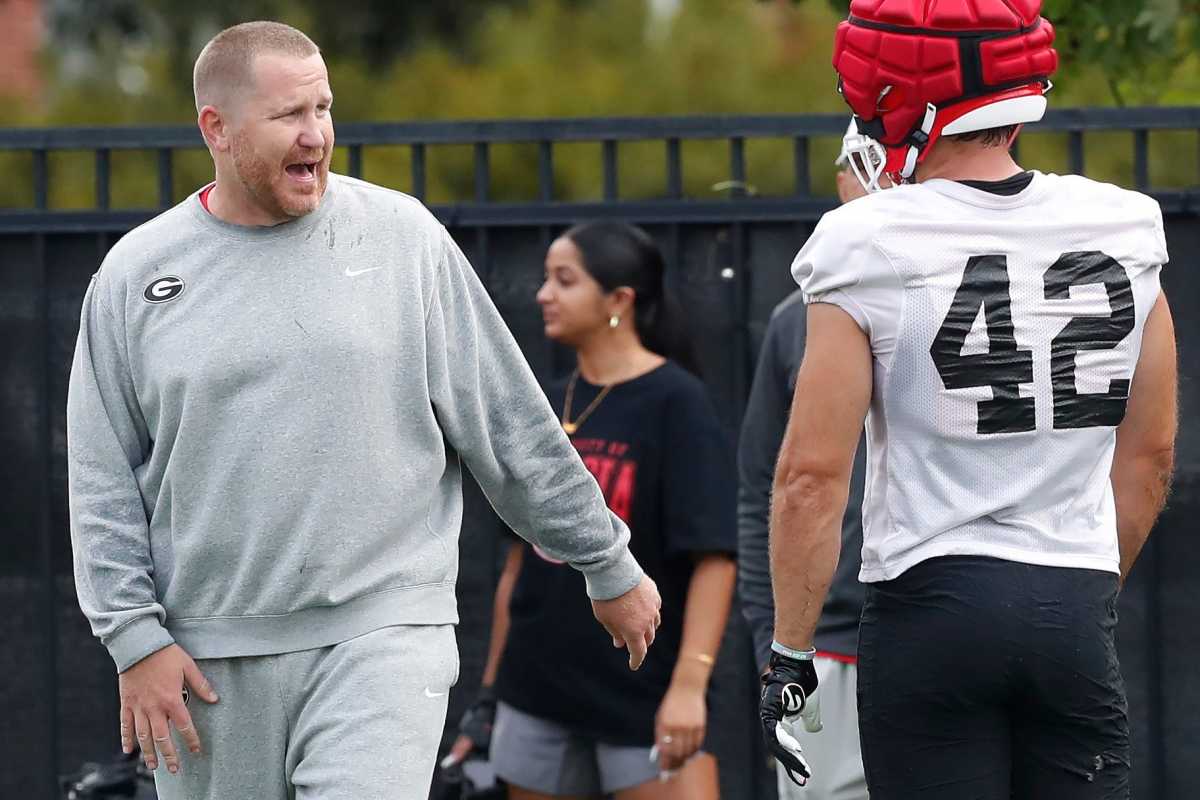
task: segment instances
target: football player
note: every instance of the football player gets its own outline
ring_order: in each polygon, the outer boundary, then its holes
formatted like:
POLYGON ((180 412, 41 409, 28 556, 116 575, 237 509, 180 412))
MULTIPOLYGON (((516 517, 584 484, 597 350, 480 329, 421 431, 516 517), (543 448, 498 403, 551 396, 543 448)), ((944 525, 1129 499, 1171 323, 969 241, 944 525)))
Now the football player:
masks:
POLYGON ((864 763, 871 800, 991 798, 1128 798, 1130 745, 1126 698, 1114 644, 1117 593, 1161 509, 1171 475, 1177 414, 1174 327, 1158 276, 1168 256, 1159 207, 1146 196, 1079 177, 1026 172, 1009 155, 1021 125, 1041 119, 1057 58, 1040 0, 854 0, 833 48, 840 89, 864 133, 886 147, 886 159, 863 176, 872 195, 826 214, 792 266, 809 307, 807 345, 775 479, 770 541, 776 617, 771 668, 764 680, 761 714, 767 745, 798 783, 810 773, 790 725, 816 711, 813 631, 838 559, 841 523, 854 451, 866 419, 867 461, 861 579, 868 584, 858 647, 858 705, 864 763), (879 192, 884 176, 898 185, 879 192))

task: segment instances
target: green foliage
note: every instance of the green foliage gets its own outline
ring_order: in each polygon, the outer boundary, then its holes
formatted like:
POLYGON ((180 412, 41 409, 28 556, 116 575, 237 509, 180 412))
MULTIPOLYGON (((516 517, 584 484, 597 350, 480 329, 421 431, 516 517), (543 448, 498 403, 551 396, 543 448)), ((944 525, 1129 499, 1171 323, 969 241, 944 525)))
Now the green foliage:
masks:
MULTIPOLYGON (((1109 93, 1103 104, 1150 104, 1181 96, 1173 88, 1173 78, 1180 75, 1196 76, 1196 53, 1200 45, 1200 0, 1044 0, 1043 15, 1055 24, 1057 36, 1056 46, 1062 60, 1064 76, 1099 81, 1098 85, 1109 93)), ((851 0, 828 0, 829 5, 840 15, 848 14, 851 0)), ((1200 92, 1200 84, 1192 80, 1184 91, 1193 103, 1200 92)))
POLYGON ((373 68, 384 67, 410 50, 416 44, 432 37, 444 41, 461 41, 486 9, 520 2, 524 0, 354 0, 348 3, 325 0, 206 0, 202 3, 185 3, 174 0, 60 0, 52 6, 49 25, 58 44, 81 50, 103 59, 132 46, 139 47, 150 41, 162 46, 169 55, 171 78, 184 82, 189 78, 192 60, 208 38, 223 28, 246 20, 271 19, 283 21, 309 31, 319 31, 321 48, 334 60, 349 55, 361 58, 373 68))
MULTIPOLYGON (((386 73, 383 80, 373 80, 347 64, 336 75, 340 117, 408 119, 803 112, 841 110, 829 61, 831 44, 826 33, 834 19, 822 8, 781 11, 715 0, 689 0, 675 19, 656 28, 642 0, 615 0, 573 9, 551 0, 538 0, 526 12, 498 11, 479 24, 472 48, 479 58, 471 62, 456 58, 445 46, 432 42, 386 73), (824 80, 797 81, 800 74, 824 75, 824 80), (350 109, 341 99, 349 95, 350 109)), ((588 144, 556 149, 557 194, 572 199, 595 199, 601 195, 600 146, 588 144)), ((662 144, 621 146, 621 189, 623 196, 644 197, 660 194, 665 183, 662 144)), ((692 196, 713 197, 712 185, 728 176, 728 155, 725 143, 685 145, 685 191, 692 196)), ((493 176, 499 197, 533 197, 536 190, 536 150, 521 147, 493 160, 493 176)), ((434 201, 471 196, 472 175, 466 151, 430 161, 434 201)), ((790 169, 790 143, 780 142, 766 158, 789 161, 789 170, 769 170, 750 178, 780 184, 790 169)))
MULTIPOLYGON (((328 56, 338 121, 516 118, 569 116, 844 112, 830 64, 833 28, 844 15, 845 2, 744 2, 684 0, 675 16, 655 17, 646 0, 547 0, 329 3, 325 0, 207 0, 202 4, 155 0, 95 0, 93 24, 77 31, 65 26, 45 60, 50 89, 41 106, 0 102, 0 125, 87 125, 191 122, 190 59, 221 24, 264 16, 279 17, 311 32, 328 56), (396 36, 391 49, 355 44, 372 24, 396 36), (458 9, 456 28, 446 33, 426 11, 434 6, 458 9), (141 16, 101 13, 132 6, 141 16)), ((1047 0, 1047 15, 1056 20, 1064 64, 1052 102, 1058 107, 1113 104, 1115 91, 1126 102, 1195 103, 1200 96, 1197 0, 1047 0)), ((600 144, 558 144, 554 150, 557 199, 594 200, 602 193, 600 144)), ((429 147, 427 195, 432 202, 469 201, 475 192, 470 147, 429 147)), ((533 144, 492 148, 493 199, 513 202, 536 197, 537 151, 533 144)), ((621 143, 620 192, 625 198, 662 195, 666 180, 663 144, 621 143)), ((728 144, 695 142, 683 146, 685 193, 698 199, 721 196, 714 186, 729 178, 728 144)), ((747 142, 748 181, 760 195, 791 192, 792 147, 789 141, 747 142)), ((154 153, 113 155, 113 205, 142 208, 156 204, 154 153)), ((65 154, 51 160, 54 207, 89 207, 93 201, 92 155, 65 154)), ((1133 172, 1126 140, 1088 137, 1088 167, 1103 177, 1129 184, 1133 172)), ((1171 165, 1157 180, 1194 183, 1195 137, 1176 144, 1157 133, 1151 137, 1152 163, 1171 165)), ((387 185, 409 190, 409 149, 381 146, 364 151, 366 178, 387 185)), ((0 154, 0 166, 11 179, 0 185, 0 208, 31 205, 29 157, 0 154)), ((1029 135, 1021 155, 1033 166, 1061 171, 1067 167, 1063 136, 1029 135)), ((181 197, 212 177, 207 153, 196 151, 175 155, 177 197, 181 197)), ((838 143, 832 138, 812 143, 812 171, 818 192, 833 193, 831 164, 838 143)), ((334 166, 345 169, 345 155, 339 153, 334 166)))
POLYGON ((1174 76, 1192 75, 1191 90, 1200 88, 1195 81, 1195 53, 1200 44, 1200 3, 1195 0, 1046 0, 1044 14, 1056 23, 1057 45, 1067 77, 1100 77, 1116 104, 1150 104, 1169 96, 1174 76), (1192 69, 1180 69, 1190 61, 1192 69))

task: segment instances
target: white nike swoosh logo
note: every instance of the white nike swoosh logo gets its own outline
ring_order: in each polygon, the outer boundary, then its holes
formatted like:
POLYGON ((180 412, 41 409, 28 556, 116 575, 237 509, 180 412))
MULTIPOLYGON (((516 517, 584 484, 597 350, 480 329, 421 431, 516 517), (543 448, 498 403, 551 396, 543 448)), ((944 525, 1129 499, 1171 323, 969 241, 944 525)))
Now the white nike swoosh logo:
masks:
POLYGON ((428 686, 424 690, 425 696, 431 698, 437 698, 445 695, 445 692, 440 692, 436 693, 431 691, 428 686))
POLYGON ((377 266, 375 267, 358 270, 352 270, 351 268, 347 267, 344 273, 347 277, 353 277, 381 269, 384 267, 377 266))

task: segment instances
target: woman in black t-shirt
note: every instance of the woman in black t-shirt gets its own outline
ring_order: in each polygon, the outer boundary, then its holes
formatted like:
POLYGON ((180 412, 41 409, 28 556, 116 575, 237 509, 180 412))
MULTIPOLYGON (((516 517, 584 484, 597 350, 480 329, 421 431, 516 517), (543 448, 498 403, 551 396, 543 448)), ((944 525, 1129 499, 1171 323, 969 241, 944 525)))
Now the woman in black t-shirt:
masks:
MULTIPOLYGON (((736 519, 733 455, 702 382, 680 364, 691 365, 686 339, 680 335, 663 284, 664 260, 651 238, 637 227, 616 223, 592 223, 569 229, 547 251, 545 283, 538 293, 547 336, 576 350, 578 367, 567 380, 554 384, 547 393, 576 449, 598 481, 610 507, 631 529, 631 551, 657 584, 662 597, 662 623, 641 670, 631 673, 623 655, 595 626, 580 574, 523 542, 514 544, 497 592, 497 615, 484 683, 486 697, 499 696, 490 755, 497 774, 508 783, 510 800, 614 794, 617 800, 707 800, 718 797, 717 761, 701 750, 706 730, 706 689, 728 613, 735 581, 736 519)), ((486 699, 469 713, 467 731, 485 729, 490 705, 486 699)))

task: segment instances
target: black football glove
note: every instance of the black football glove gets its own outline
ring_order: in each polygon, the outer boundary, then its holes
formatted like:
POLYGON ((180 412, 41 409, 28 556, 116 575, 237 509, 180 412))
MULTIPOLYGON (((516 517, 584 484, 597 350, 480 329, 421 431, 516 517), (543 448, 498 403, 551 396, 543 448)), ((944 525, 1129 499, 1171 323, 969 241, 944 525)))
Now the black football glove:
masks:
POLYGON ((816 672, 812 661, 795 659, 773 651, 768 671, 762 678, 763 687, 760 704, 760 715, 764 740, 768 752, 778 760, 794 783, 803 787, 813 772, 804 757, 801 746, 794 734, 794 726, 797 716, 801 718, 805 730, 814 733, 821 730, 819 701, 815 695, 818 683, 816 672))
POLYGON ((496 710, 496 697, 494 689, 489 686, 482 686, 473 705, 469 707, 460 720, 459 725, 459 735, 464 736, 471 740, 474 752, 488 753, 496 710))

